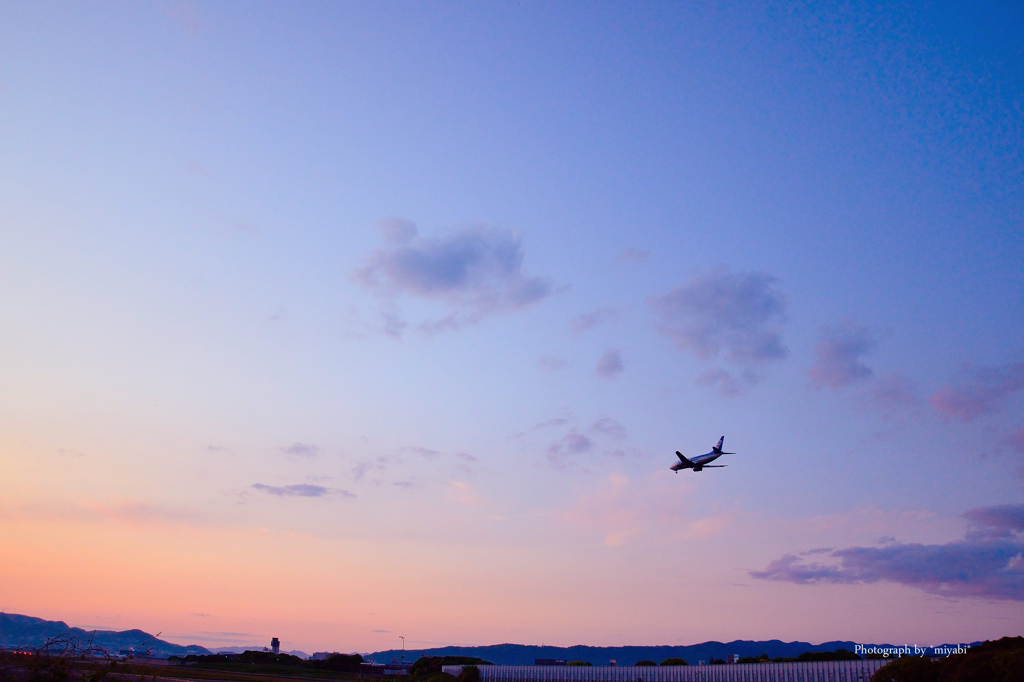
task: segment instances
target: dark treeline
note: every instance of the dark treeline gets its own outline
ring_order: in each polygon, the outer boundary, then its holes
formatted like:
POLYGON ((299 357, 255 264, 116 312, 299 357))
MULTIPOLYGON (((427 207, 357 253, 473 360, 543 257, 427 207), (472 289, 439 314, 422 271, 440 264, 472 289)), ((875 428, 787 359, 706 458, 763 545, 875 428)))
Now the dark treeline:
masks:
MULTIPOLYGON (((861 660, 862 657, 844 648, 839 648, 834 651, 812 651, 804 652, 795 657, 770 657, 765 652, 758 656, 752 656, 740 657, 738 661, 740 664, 774 662, 803 662, 826 661, 861 660)), ((712 659, 711 664, 721 663, 720 659, 712 659)))
POLYGON ((966 654, 954 654, 938 660, 915 656, 907 656, 894 661, 879 669, 872 678, 872 682, 1024 682, 1024 637, 1006 637, 999 640, 986 642, 979 646, 972 646, 966 654))
POLYGON ((363 659, 360 654, 335 654, 324 660, 306 660, 289 654, 260 651, 247 651, 240 654, 191 655, 184 657, 172 657, 171 660, 179 661, 189 666, 218 668, 255 667, 263 668, 270 667, 283 667, 344 672, 359 672, 363 659))

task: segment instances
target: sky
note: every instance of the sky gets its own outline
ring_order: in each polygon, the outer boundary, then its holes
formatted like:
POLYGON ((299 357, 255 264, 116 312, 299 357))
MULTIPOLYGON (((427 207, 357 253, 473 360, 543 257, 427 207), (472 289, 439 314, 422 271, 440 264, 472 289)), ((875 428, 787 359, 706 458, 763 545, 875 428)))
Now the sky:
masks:
POLYGON ((1024 5, 1019 3, 867 3, 199 2, 0 3, 0 608, 84 627, 146 630, 178 644, 263 647, 278 636, 285 650, 362 652, 452 644, 645 645, 757 639, 935 644, 1024 635, 1024 5), (724 434, 727 470, 670 472, 676 454, 703 455, 724 434))

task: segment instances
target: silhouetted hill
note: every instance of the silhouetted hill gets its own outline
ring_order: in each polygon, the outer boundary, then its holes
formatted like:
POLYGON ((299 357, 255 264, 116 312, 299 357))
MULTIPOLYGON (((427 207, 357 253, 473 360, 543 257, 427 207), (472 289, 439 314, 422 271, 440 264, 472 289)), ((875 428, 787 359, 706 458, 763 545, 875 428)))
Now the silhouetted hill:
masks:
POLYGON ((81 646, 92 645, 115 653, 122 649, 128 649, 145 643, 145 649, 152 648, 153 654, 158 657, 166 657, 171 655, 206 654, 210 653, 207 649, 196 645, 183 646, 157 639, 152 639, 150 634, 137 629, 122 631, 108 631, 104 630, 90 631, 75 627, 70 627, 62 621, 51 621, 23 615, 0 613, 0 648, 37 648, 53 637, 67 637, 76 640, 81 646))
POLYGON ((536 659, 558 659, 586 661, 594 665, 607 665, 610 659, 615 659, 620 666, 631 666, 641 660, 661 661, 674 657, 682 658, 692 665, 700 660, 725 659, 728 653, 743 656, 758 656, 765 652, 770 658, 783 657, 796 657, 803 652, 824 652, 844 648, 853 652, 856 643, 849 641, 833 641, 815 645, 805 642, 784 642, 779 640, 759 641, 737 640, 726 643, 712 641, 686 646, 638 646, 604 647, 582 646, 562 647, 506 644, 472 647, 446 647, 417 650, 389 650, 368 655, 378 662, 389 662, 404 655, 406 660, 411 662, 423 656, 470 656, 482 658, 500 665, 533 665, 536 659))

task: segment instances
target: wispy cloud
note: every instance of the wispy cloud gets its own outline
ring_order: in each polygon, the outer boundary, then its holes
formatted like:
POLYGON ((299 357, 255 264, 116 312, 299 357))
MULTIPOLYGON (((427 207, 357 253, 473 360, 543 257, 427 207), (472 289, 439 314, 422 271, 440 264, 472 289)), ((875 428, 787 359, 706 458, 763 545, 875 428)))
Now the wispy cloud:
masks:
POLYGON ((418 230, 416 224, 412 221, 399 217, 387 217, 381 219, 376 222, 376 226, 386 244, 390 246, 404 246, 408 245, 415 239, 418 234, 418 230))
POLYGON ((637 265, 642 264, 648 261, 651 253, 632 247, 627 247, 621 251, 617 259, 620 263, 632 265, 637 265))
POLYGON ((250 486, 254 489, 279 497, 301 497, 314 498, 332 496, 336 496, 346 498, 353 498, 357 496, 346 490, 339 489, 310 484, 299 484, 280 486, 272 486, 259 483, 250 486))
POLYGON ((703 540, 719 534, 730 523, 730 517, 722 515, 690 520, 680 513, 680 490, 678 480, 648 479, 637 486, 626 476, 620 473, 612 473, 590 490, 577 496, 569 507, 554 513, 554 517, 583 528, 595 529, 603 535, 603 545, 613 547, 623 545, 631 538, 645 534, 657 537, 659 542, 674 542, 684 540, 703 540))
POLYGON ((422 485, 411 481, 404 480, 400 481, 391 482, 393 486, 398 487, 405 490, 409 490, 417 488, 422 488, 422 485))
POLYGON ((570 320, 570 328, 574 334, 580 334, 605 322, 615 319, 618 315, 617 310, 613 307, 606 307, 579 315, 570 320))
POLYGON ((407 446, 401 449, 403 451, 418 455, 428 460, 433 460, 440 456, 441 452, 427 448, 418 446, 407 446))
POLYGON ((192 633, 182 633, 167 635, 178 641, 194 641, 203 642, 214 645, 250 644, 265 639, 263 635, 252 633, 220 632, 201 631, 192 633))
POLYGON ((616 439, 622 439, 626 437, 626 429, 621 423, 614 419, 609 417, 603 417, 595 422, 589 427, 588 432, 597 433, 616 439))
POLYGON ((386 334, 397 338, 402 336, 402 335, 408 327, 408 323, 397 313, 393 311, 382 310, 380 313, 381 319, 381 330, 386 334))
POLYGON ((980 416, 999 412, 1005 402, 1012 394, 1024 389, 1024 361, 996 367, 965 368, 963 379, 955 385, 942 387, 931 396, 929 402, 943 418, 969 422, 980 416))
POLYGON ((654 311, 658 330, 673 339, 679 348, 693 353, 703 361, 721 356, 738 364, 756 364, 783 359, 788 353, 779 333, 779 325, 783 322, 786 303, 785 298, 776 288, 777 279, 765 273, 730 273, 723 266, 697 276, 685 285, 673 289, 661 296, 649 297, 648 302, 654 311))
POLYGON ((799 553, 801 556, 819 554, 823 554, 828 553, 834 551, 835 547, 825 547, 821 548, 816 548, 799 553))
POLYGON ((848 323, 833 327, 825 326, 821 328, 821 337, 814 349, 815 362, 807 373, 812 383, 818 387, 841 388, 855 382, 866 380, 872 376, 873 370, 862 362, 862 357, 873 350, 877 346, 877 342, 867 330, 848 323))
POLYGON ((556 514, 560 518, 579 526, 596 528, 605 535, 603 545, 612 547, 622 545, 625 539, 637 531, 641 523, 641 511, 632 502, 629 495, 630 487, 628 478, 621 474, 613 473, 594 491, 580 495, 569 508, 556 514))
POLYGON ((563 358, 556 356, 545 356, 539 361, 542 368, 551 371, 563 369, 568 366, 568 362, 563 358))
POLYGON ((576 433, 570 433, 563 438, 561 443, 553 444, 553 448, 567 452, 569 454, 580 454, 589 451, 593 445, 592 440, 586 436, 576 433))
POLYGON ((319 452, 319 448, 315 445, 300 442, 296 442, 288 446, 280 448, 282 452, 291 457, 308 458, 316 457, 319 452))
POLYGON ((910 380, 898 374, 892 374, 878 378, 868 392, 868 401, 886 411, 893 411, 901 408, 912 407, 920 403, 916 388, 910 380))
POLYGON ((759 579, 781 581, 803 585, 821 583, 844 584, 864 584, 885 581, 919 588, 930 593, 950 597, 972 597, 1024 602, 1024 505, 1002 505, 969 510, 964 515, 971 525, 963 540, 936 545, 891 542, 879 547, 854 547, 830 551, 819 555, 824 559, 833 559, 830 563, 806 562, 798 556, 789 553, 771 563, 762 571, 751 571, 750 576, 759 579))
POLYGON ((571 457, 589 452, 595 444, 588 436, 573 432, 564 436, 561 440, 550 443, 546 451, 546 455, 549 462, 558 469, 566 469, 571 462, 571 457))
POLYGON ((480 495, 468 482, 455 480, 450 481, 446 496, 448 500, 458 505, 473 508, 479 508, 484 506, 484 500, 480 495))
POLYGON ((692 353, 701 360, 722 359, 739 367, 739 377, 724 368, 710 369, 698 378, 697 384, 715 388, 724 396, 739 395, 758 382, 753 368, 785 358, 789 352, 781 337, 780 328, 785 319, 786 299, 776 288, 776 278, 764 272, 731 273, 724 267, 718 267, 695 277, 687 284, 673 289, 661 296, 649 297, 647 301, 654 313, 656 329, 674 341, 680 349, 692 353))
POLYGON ((182 30, 191 37, 195 37, 202 33, 202 26, 198 16, 198 8, 194 3, 190 2, 179 1, 168 4, 166 10, 173 24, 178 30, 182 30))
POLYGON ((973 508, 964 513, 963 517, 969 521, 971 525, 966 536, 971 539, 988 538, 1004 538, 1011 537, 1024 532, 1024 505, 998 505, 994 506, 973 508))
POLYGON ((613 378, 621 374, 624 368, 624 362, 622 358, 621 351, 617 349, 608 349, 599 359, 595 367, 595 373, 598 377, 607 378, 613 378))
POLYGON ((1008 443, 1016 452, 1024 453, 1024 426, 1010 434, 1007 438, 1008 443))
POLYGON ((720 395, 730 397, 741 395, 759 382, 756 374, 749 370, 744 370, 735 375, 721 368, 712 368, 700 374, 696 379, 698 385, 716 389, 720 395))
POLYGON ((352 469, 353 478, 357 481, 364 479, 367 473, 372 471, 381 472, 386 471, 388 467, 388 459, 382 456, 378 456, 372 460, 367 460, 359 462, 352 469))
MULTIPOLYGON (((456 329, 464 325, 478 322, 487 315, 515 310, 537 302, 553 293, 554 287, 547 278, 525 276, 522 269, 523 252, 519 236, 513 232, 487 225, 475 225, 438 237, 419 237, 414 223, 398 218, 389 218, 377 224, 388 246, 375 250, 353 274, 353 280, 368 290, 389 299, 402 295, 443 303, 451 310, 447 316, 421 323, 420 328, 431 333, 456 329)), ((395 313, 389 312, 391 319, 386 321, 389 333, 400 334, 405 324, 395 313)))
POLYGON ((189 526, 205 525, 207 519, 201 514, 189 509, 131 500, 112 502, 88 501, 80 502, 64 502, 25 504, 0 504, 0 519, 54 522, 112 523, 136 526, 184 525, 189 526))

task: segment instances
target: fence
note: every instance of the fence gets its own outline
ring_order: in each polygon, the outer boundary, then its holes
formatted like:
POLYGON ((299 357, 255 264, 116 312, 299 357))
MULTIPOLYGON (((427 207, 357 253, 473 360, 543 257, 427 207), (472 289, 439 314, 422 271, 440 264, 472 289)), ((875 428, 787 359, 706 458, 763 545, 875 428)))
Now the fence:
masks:
MULTIPOLYGON (((705 666, 653 666, 627 667, 569 666, 518 666, 480 665, 480 682, 868 682, 874 673, 890 660, 873 660, 709 665, 705 666)), ((442 671, 456 676, 462 671, 463 666, 444 666, 442 671)))

